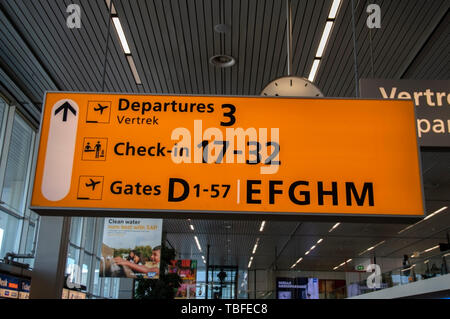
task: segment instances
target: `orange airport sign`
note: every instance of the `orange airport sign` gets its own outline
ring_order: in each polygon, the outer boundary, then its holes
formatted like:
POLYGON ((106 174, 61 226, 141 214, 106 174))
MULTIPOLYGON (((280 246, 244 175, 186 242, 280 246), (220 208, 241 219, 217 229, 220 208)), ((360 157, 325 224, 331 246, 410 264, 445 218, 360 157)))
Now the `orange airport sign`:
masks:
POLYGON ((414 109, 412 101, 375 100, 204 96, 134 95, 54 92, 46 94, 31 208, 42 214, 63 215, 69 211, 88 216, 95 216, 107 212, 127 216, 163 217, 167 214, 189 214, 194 217, 197 213, 226 214, 230 217, 245 214, 363 216, 396 216, 423 217, 424 211, 414 109))

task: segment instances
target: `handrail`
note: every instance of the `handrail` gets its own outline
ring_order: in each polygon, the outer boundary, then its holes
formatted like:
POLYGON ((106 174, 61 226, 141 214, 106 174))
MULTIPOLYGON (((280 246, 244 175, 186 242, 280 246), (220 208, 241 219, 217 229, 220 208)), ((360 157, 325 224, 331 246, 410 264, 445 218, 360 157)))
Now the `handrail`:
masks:
POLYGON ((356 296, 400 285, 405 285, 410 283, 443 275, 450 273, 449 262, 445 258, 450 256, 450 251, 445 251, 428 257, 414 258, 410 261, 412 263, 408 268, 402 267, 395 268, 381 274, 381 278, 380 287, 376 288, 369 288, 367 285, 367 280, 359 281, 348 284, 332 291, 331 295, 337 298, 338 297, 343 298, 356 296), (441 268, 438 268, 436 264, 439 258, 441 268), (430 269, 430 263, 433 263, 430 269))

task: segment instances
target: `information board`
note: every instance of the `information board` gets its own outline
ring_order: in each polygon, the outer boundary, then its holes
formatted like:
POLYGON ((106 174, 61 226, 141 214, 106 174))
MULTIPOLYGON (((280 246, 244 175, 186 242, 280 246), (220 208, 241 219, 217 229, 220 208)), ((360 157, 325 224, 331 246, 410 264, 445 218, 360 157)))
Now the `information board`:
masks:
POLYGON ((423 216, 424 210, 414 108, 412 101, 305 98, 140 95, 54 92, 46 94, 41 125, 39 148, 31 208, 42 214, 59 215, 74 214, 93 216, 106 212, 115 212, 121 216, 166 217, 165 213, 194 215, 224 213, 230 217, 245 214, 363 216, 423 216))

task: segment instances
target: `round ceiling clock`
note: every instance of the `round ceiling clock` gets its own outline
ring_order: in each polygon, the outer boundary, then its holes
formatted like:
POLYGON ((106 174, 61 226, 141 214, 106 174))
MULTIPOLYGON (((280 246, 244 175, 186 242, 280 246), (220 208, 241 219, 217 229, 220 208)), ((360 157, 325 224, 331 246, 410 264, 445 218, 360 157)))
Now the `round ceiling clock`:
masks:
POLYGON ((308 80, 304 78, 293 76, 286 76, 276 79, 271 82, 262 90, 261 95, 264 96, 280 96, 287 97, 285 96, 308 97, 323 97, 322 93, 313 83, 308 80))

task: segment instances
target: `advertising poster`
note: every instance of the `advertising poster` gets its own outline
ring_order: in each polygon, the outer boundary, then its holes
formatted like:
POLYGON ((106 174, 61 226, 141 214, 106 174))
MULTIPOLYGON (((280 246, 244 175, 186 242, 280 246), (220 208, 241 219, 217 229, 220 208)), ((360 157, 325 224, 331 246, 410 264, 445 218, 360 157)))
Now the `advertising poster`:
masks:
POLYGON ((16 299, 19 295, 19 291, 20 279, 15 277, 4 274, 0 274, 0 297, 16 299))
POLYGON ((31 281, 29 280, 21 280, 20 284, 19 299, 29 299, 31 285, 31 281))
POLYGON ((147 279, 159 279, 161 247, 162 225, 162 219, 145 219, 123 218, 105 218, 102 249, 102 254, 100 266, 100 277, 142 278, 147 279))
POLYGON ((196 287, 197 265, 197 260, 172 260, 169 269, 169 273, 176 273, 182 278, 182 283, 177 292, 175 298, 178 299, 196 299, 196 287))
POLYGON ((303 277, 289 278, 279 277, 276 279, 277 283, 277 299, 319 299, 319 286, 317 278, 309 278, 303 277))

